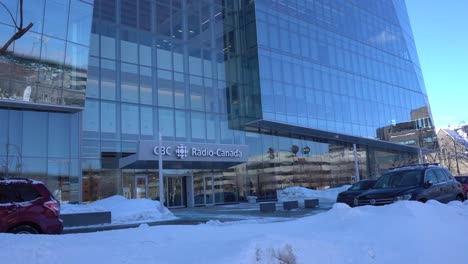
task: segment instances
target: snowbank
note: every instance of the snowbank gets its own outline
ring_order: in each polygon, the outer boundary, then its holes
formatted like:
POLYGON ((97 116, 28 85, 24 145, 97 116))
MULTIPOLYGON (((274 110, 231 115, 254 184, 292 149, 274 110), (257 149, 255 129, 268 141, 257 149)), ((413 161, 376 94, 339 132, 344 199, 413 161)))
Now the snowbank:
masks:
POLYGON ((287 201, 298 200, 300 204, 303 204, 304 199, 312 198, 319 199, 319 203, 333 203, 336 201, 337 195, 341 192, 345 191, 352 186, 350 185, 344 185, 344 186, 322 190, 314 190, 302 187, 289 187, 282 190, 277 190, 277 198, 279 202, 287 201))
POLYGON ((375 264, 408 263, 416 264, 461 263, 468 258, 466 247, 468 229, 463 228, 468 222, 468 203, 452 202, 447 205, 432 201, 425 203, 410 201, 402 201, 391 205, 375 207, 369 206, 351 208, 344 204, 335 204, 332 209, 324 213, 292 221, 272 223, 231 222, 230 226, 212 222, 193 226, 181 225, 151 227, 143 224, 140 228, 83 234, 74 234, 57 236, 0 234, 0 258, 3 263, 29 263, 44 264, 65 263, 69 264, 118 263, 221 263, 265 264, 294 263, 318 263, 339 264, 344 263, 375 264))
POLYGON ((294 224, 288 223, 288 231, 283 238, 274 233, 252 240, 236 263, 366 263, 435 263, 455 263, 468 257, 468 253, 465 248, 468 231, 460 230, 459 226, 465 225, 468 218, 468 203, 452 202, 447 205, 432 200, 425 204, 413 201, 405 201, 385 206, 376 207, 370 206, 352 208, 344 204, 335 204, 331 211, 326 213, 298 220, 294 224))
POLYGON ((157 201, 146 199, 128 199, 120 195, 116 195, 111 197, 93 202, 89 204, 76 205, 68 204, 62 204, 61 214, 110 211, 112 219, 112 224, 135 223, 142 222, 155 221, 168 220, 177 218, 165 207, 161 205, 159 201, 157 201))

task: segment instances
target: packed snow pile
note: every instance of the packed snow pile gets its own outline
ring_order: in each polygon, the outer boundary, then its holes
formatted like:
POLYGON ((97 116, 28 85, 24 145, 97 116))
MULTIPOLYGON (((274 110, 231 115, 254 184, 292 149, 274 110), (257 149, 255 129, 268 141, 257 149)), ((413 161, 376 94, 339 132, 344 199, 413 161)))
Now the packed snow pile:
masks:
POLYGON ((345 263, 374 264, 406 263, 419 264, 460 263, 468 258, 466 247, 468 229, 463 228, 468 222, 468 202, 452 202, 446 205, 435 201, 424 203, 412 201, 402 201, 390 205, 374 207, 368 206, 352 208, 344 204, 335 204, 330 211, 291 221, 270 223, 234 222, 228 225, 210 222, 206 224, 194 225, 149 226, 144 224, 139 228, 82 234, 73 234, 54 236, 0 234, 0 258, 3 263, 34 263, 39 264, 62 263, 72 264, 115 263, 218 263, 222 264, 241 263, 245 264, 314 263, 340 264, 345 263))
POLYGON ((370 263, 380 263, 384 264, 393 263, 453 263, 468 257, 468 253, 465 249, 467 231, 458 231, 458 225, 465 225, 468 220, 468 202, 452 202, 447 205, 432 200, 425 204, 414 201, 406 201, 379 207, 368 206, 352 208, 344 204, 335 204, 330 212, 297 220, 294 224, 286 223, 281 228, 288 228, 284 237, 273 234, 266 234, 260 238, 251 240, 240 259, 232 263, 370 263))
POLYGON ((319 203, 334 203, 339 193, 347 190, 352 185, 344 185, 344 186, 322 190, 314 190, 302 187, 288 187, 282 190, 277 190, 277 198, 279 202, 290 201, 298 200, 300 204, 303 204, 304 199, 312 199, 310 198, 319 199, 319 203))
POLYGON ((87 204, 76 205, 70 204, 62 204, 61 213, 62 214, 110 211, 112 219, 112 224, 134 223, 175 219, 177 218, 165 207, 161 205, 159 201, 157 201, 146 199, 128 199, 120 195, 116 195, 87 204))

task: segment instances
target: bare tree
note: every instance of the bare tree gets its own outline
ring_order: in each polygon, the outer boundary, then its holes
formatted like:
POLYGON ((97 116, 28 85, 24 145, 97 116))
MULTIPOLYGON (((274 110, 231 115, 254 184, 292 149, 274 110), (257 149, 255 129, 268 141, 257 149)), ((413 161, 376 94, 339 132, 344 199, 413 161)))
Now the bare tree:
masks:
POLYGON ((19 24, 18 24, 10 10, 7 7, 4 3, 0 1, 0 3, 6 10, 9 14, 12 20, 17 31, 16 32, 3 46, 0 50, 0 56, 4 55, 6 52, 9 46, 16 40, 22 37, 33 25, 34 24, 30 22, 24 29, 23 26, 23 0, 20 0, 20 13, 19 24))
POLYGON ((1 158, 0 161, 0 175, 2 174, 6 177, 10 177, 11 172, 16 177, 21 177, 22 172, 22 153, 20 147, 15 144, 7 143, 5 144, 6 152, 6 157, 1 158), (13 171, 10 171, 9 168, 11 164, 15 164, 15 167, 13 171))

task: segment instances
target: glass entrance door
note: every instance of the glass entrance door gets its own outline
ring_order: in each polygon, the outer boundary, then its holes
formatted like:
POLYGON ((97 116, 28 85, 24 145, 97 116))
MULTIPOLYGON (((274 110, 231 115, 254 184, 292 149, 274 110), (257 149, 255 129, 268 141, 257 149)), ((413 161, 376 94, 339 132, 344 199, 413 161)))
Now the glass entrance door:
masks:
POLYGON ((214 177, 212 176, 204 176, 205 195, 205 204, 208 205, 213 205, 214 203, 214 177))
POLYGON ((139 199, 144 198, 148 198, 148 177, 145 175, 139 175, 135 176, 135 198, 139 199))
POLYGON ((165 198, 165 202, 166 206, 171 208, 178 207, 184 207, 186 206, 185 187, 185 183, 186 177, 184 176, 171 176, 169 177, 164 177, 165 193, 166 197, 165 198))
POLYGON ((194 201, 196 206, 205 205, 213 205, 214 203, 214 177, 211 175, 196 175, 198 176, 194 176, 194 201))

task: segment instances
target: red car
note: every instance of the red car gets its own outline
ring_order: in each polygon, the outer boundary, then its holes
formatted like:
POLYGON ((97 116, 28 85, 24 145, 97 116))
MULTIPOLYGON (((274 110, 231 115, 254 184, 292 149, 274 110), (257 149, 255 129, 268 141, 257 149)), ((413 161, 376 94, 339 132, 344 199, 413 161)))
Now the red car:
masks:
POLYGON ((19 234, 60 234, 63 230, 63 226, 62 222, 59 218, 60 208, 60 203, 56 200, 42 182, 25 179, 18 179, 12 178, 4 179, 0 178, 0 232, 5 232, 19 234))
POLYGON ((465 199, 468 199, 467 194, 468 196, 468 176, 455 176, 455 178, 462 186, 462 188, 465 199))

